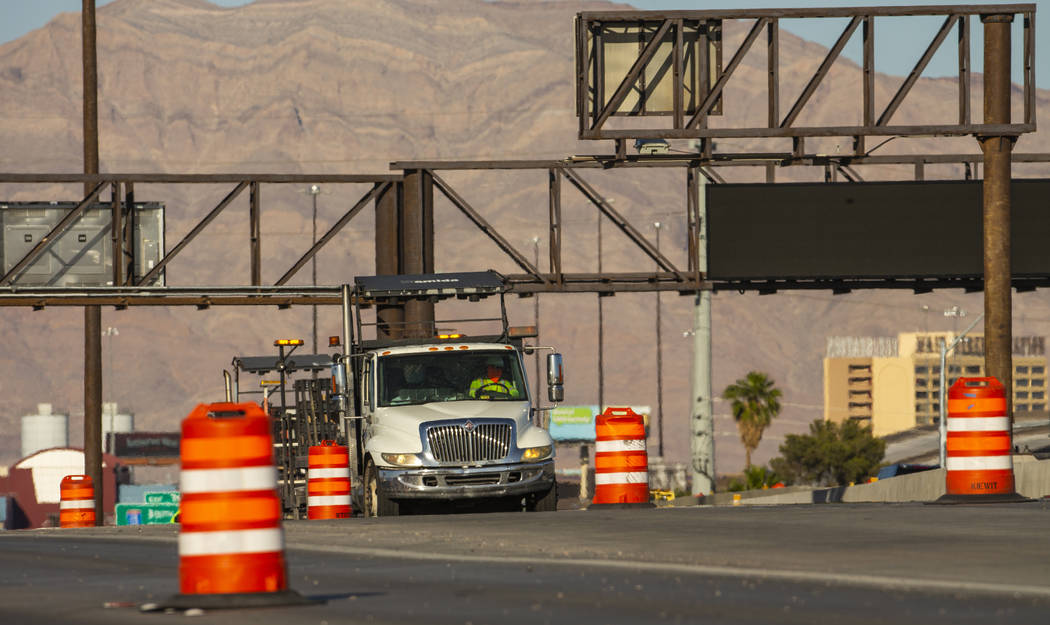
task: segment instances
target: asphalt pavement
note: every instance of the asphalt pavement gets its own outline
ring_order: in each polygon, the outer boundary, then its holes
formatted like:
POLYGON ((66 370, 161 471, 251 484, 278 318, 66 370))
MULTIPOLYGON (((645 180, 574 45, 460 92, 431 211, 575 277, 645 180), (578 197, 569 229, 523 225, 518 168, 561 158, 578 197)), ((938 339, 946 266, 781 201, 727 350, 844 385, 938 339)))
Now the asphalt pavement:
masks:
POLYGON ((561 511, 554 513, 507 513, 287 522, 285 528, 290 587, 323 603, 305 607, 193 612, 139 612, 142 604, 160 603, 177 592, 177 525, 24 531, 0 534, 0 623, 146 623, 192 616, 202 623, 266 625, 270 623, 573 623, 1044 623, 1050 604, 1050 538, 1045 536, 1050 506, 1039 502, 1013 505, 942 506, 913 504, 814 505, 728 508, 695 507, 642 510, 561 511))

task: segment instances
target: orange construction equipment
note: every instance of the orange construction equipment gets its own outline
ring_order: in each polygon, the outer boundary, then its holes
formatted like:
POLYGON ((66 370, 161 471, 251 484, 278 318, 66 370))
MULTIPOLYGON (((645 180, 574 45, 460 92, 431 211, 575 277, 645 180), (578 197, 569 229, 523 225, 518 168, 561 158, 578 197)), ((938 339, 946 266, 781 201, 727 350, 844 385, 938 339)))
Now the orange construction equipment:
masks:
POLYGON ((180 488, 181 492, 179 550, 180 594, 170 599, 162 608, 225 608, 298 604, 308 602, 297 593, 288 589, 280 502, 277 493, 270 419, 256 403, 217 403, 198 405, 182 423, 180 488))
POLYGON ((1007 412, 1007 401, 1003 385, 994 377, 960 378, 948 390, 945 452, 946 476, 946 494, 937 501, 944 502, 985 502, 1022 501, 1027 500, 1016 494, 1012 461, 1012 441, 1011 420, 1007 412))
POLYGON ((83 527, 94 527, 96 523, 94 487, 92 477, 85 475, 70 475, 64 477, 60 483, 60 527, 64 528, 83 527))
POLYGON ((308 519, 335 519, 348 518, 352 516, 350 471, 349 466, 349 451, 347 446, 335 445, 333 441, 322 441, 321 445, 310 446, 308 452, 307 496, 308 519))
POLYGON ((629 408, 607 408, 596 420, 595 467, 595 492, 590 508, 599 506, 612 507, 654 507, 649 498, 648 471, 644 419, 629 408))

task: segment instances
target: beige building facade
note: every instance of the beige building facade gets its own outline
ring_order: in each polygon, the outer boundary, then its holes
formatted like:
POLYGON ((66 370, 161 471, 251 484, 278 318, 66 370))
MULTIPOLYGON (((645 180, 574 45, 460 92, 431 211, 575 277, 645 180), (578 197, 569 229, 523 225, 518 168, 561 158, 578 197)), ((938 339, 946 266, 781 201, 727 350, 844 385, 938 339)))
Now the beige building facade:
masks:
MULTIPOLYGON (((925 333, 910 332, 893 337, 830 337, 824 363, 824 419, 837 422, 849 419, 871 426, 875 435, 880 436, 938 422, 940 394, 940 352, 943 345, 955 339, 951 332, 925 333)), ((1047 413, 1047 363, 1044 337, 1015 337, 1013 349, 1014 378, 1013 401, 1015 415, 1047 413)), ((949 388, 960 377, 984 377, 984 344, 983 335, 965 337, 947 356, 946 384, 949 388)))

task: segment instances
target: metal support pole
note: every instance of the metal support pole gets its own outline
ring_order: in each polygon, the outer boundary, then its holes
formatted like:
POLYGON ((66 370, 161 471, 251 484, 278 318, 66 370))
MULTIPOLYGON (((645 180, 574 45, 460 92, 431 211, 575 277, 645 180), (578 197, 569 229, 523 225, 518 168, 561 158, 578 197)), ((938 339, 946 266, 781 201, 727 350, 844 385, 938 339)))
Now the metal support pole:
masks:
MULTIPOLYGON (((657 451, 660 458, 664 458, 664 424, 662 370, 662 352, 661 293, 656 291, 656 325, 655 329, 656 347, 657 406, 657 451)), ((656 249, 660 250, 660 231, 663 224, 658 221, 653 224, 656 231, 656 249)))
MULTIPOLYGON (((603 413, 605 404, 604 399, 604 336, 603 295, 598 293, 597 303, 598 307, 598 337, 597 362, 598 382, 598 412, 603 413)), ((602 215, 600 211, 597 211, 597 271, 600 277, 602 273, 602 215)))
MULTIPOLYGON (((100 306, 85 306, 84 312, 85 332, 84 391, 84 452, 85 472, 93 481, 95 497, 95 522, 98 527, 104 524, 104 486, 102 470, 101 412, 102 396, 101 311, 100 306)), ((83 139, 84 173, 89 174, 99 173, 98 121, 97 108, 97 68, 95 0, 82 0, 83 121, 83 139)), ((85 194, 92 192, 93 183, 85 183, 85 194)))
MULTIPOLYGON (((1010 194, 1012 137, 999 135, 978 137, 984 154, 983 217, 985 342, 985 372, 1000 381, 1006 390, 1008 415, 1013 419, 1012 338, 1010 194)), ((1010 29, 1013 15, 983 15, 984 33, 984 124, 1010 124, 1010 29)))
MULTIPOLYGON (((403 220, 401 231, 401 266, 403 274, 415 274, 432 273, 434 269, 434 249, 433 180, 428 170, 406 170, 404 175, 403 220)), ((434 302, 430 301, 411 300, 405 303, 405 336, 420 338, 434 335, 435 311, 434 302)))
POLYGON ((258 182, 254 181, 249 184, 250 200, 249 214, 250 222, 250 279, 253 286, 261 286, 261 241, 260 186, 258 182))
MULTIPOLYGON (((715 474, 714 423, 711 376, 711 292, 706 290, 697 292, 694 308, 693 343, 693 364, 691 424, 692 480, 691 492, 694 496, 713 493, 715 489, 715 474)), ((689 185, 691 193, 695 193, 699 216, 699 237, 697 253, 698 272, 703 276, 707 268, 706 180, 698 171, 690 179, 695 182, 689 185)))
POLYGON ((580 478, 579 501, 582 506, 590 499, 589 474, 589 446, 585 443, 579 447, 580 469, 580 478))
MULTIPOLYGON (((312 197, 312 233, 311 246, 315 245, 317 241, 317 197, 320 192, 320 187, 317 185, 312 185, 309 190, 312 197)), ((318 310, 317 305, 312 305, 312 353, 317 355, 319 346, 318 343, 318 310)), ((317 264, 316 255, 311 260, 311 285, 317 286, 317 264)), ((312 377, 317 379, 317 373, 315 370, 312 377)))
MULTIPOLYGON (((534 408, 539 409, 542 399, 542 389, 540 357, 540 350, 534 350, 535 386, 535 391, 534 408)), ((537 335, 535 341, 538 346, 540 343, 539 338, 540 320, 540 307, 539 305, 540 295, 537 293, 533 295, 534 313, 534 321, 537 335)), ((537 268, 539 268, 539 236, 534 236, 532 240, 534 249, 534 261, 537 268)), ((542 426, 543 419, 540 412, 537 409, 535 412, 537 424, 542 426)))
MULTIPOLYGON (((396 275, 401 273, 400 262, 400 236, 402 184, 400 182, 390 186, 377 197, 375 204, 376 215, 375 222, 375 275, 396 275)), ((377 324, 376 328, 377 338, 401 338, 405 316, 403 304, 379 304, 376 308, 377 324)))

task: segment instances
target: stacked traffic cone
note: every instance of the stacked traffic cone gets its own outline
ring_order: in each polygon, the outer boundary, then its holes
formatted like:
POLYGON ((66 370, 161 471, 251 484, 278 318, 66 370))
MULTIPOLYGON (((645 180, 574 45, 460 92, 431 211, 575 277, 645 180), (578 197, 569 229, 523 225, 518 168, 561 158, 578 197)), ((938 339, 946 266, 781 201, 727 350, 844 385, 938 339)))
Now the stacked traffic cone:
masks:
POLYGON ((310 446, 308 453, 307 495, 308 519, 338 519, 352 517, 351 496, 351 485, 348 447, 335 444, 331 441, 322 441, 322 445, 310 446))
POLYGON ((270 420, 258 405, 251 403, 198 405, 182 423, 180 490, 181 494, 180 531, 178 545, 180 561, 180 593, 157 608, 232 608, 313 603, 288 588, 280 503, 277 493, 270 420))
POLYGON ((947 435, 945 444, 946 493, 936 503, 997 503, 1030 501, 1016 492, 1012 460, 1012 439, 1011 420, 1007 412, 1007 401, 1003 385, 994 377, 979 378, 960 378, 951 387, 948 394, 947 435))
POLYGON ((648 471, 644 418, 629 408, 609 408, 596 418, 595 471, 595 493, 589 508, 608 507, 655 507, 649 500, 648 471))
POLYGON ((94 527, 96 523, 94 486, 92 478, 86 475, 70 475, 64 477, 60 483, 60 527, 64 528, 85 527, 94 527))

